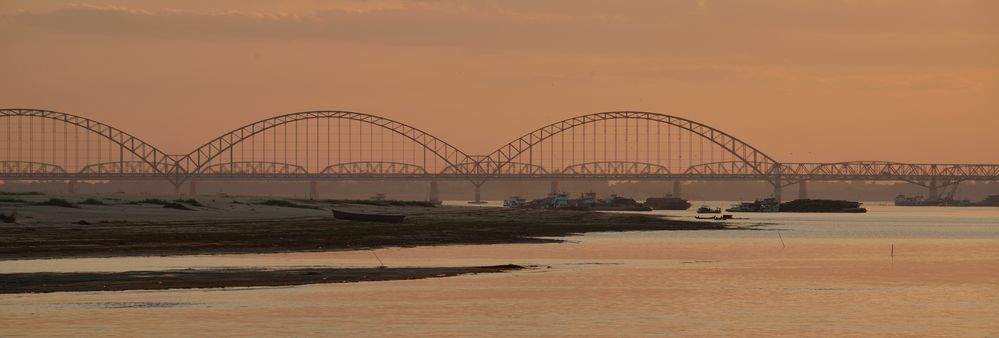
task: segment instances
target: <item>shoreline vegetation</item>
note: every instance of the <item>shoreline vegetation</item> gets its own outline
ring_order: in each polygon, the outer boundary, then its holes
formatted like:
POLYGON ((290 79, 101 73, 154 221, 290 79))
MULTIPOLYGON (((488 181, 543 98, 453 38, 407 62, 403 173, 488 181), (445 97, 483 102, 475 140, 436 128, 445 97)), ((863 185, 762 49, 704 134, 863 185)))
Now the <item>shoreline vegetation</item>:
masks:
MULTIPOLYGON (((683 221, 643 214, 453 206, 434 207, 423 202, 308 200, 282 200, 239 197, 204 197, 183 200, 146 198, 131 200, 115 197, 61 198, 65 200, 82 200, 71 207, 38 203, 50 200, 48 196, 24 195, 25 203, 0 203, 0 212, 18 215, 13 223, 0 223, 0 260, 263 253, 335 251, 446 245, 537 243, 561 243, 558 237, 593 232, 692 230, 728 230, 724 223, 683 221), (399 224, 339 220, 332 217, 331 208, 366 213, 405 214, 406 222, 399 224)), ((56 273, 0 274, 0 293, 21 292, 86 291, 161 288, 159 284, 184 288, 191 287, 266 286, 328 283, 317 278, 352 282, 358 281, 423 278, 479 272, 498 272, 512 270, 511 266, 494 271, 480 267, 326 269, 322 271, 276 270, 198 270, 176 275, 182 280, 152 272, 125 272, 105 274, 56 273), (84 285, 119 285, 108 288, 84 285)))

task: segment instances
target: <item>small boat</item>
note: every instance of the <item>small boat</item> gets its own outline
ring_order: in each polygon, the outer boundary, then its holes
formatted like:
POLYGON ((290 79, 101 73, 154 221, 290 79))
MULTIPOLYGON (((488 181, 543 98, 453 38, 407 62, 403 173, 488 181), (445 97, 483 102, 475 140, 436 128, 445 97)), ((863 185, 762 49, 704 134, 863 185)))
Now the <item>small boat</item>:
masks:
POLYGON ((704 206, 699 207, 696 212, 699 214, 720 214, 722 211, 720 207, 716 208, 712 208, 706 205, 702 205, 704 206))
POLYGON ((695 216, 696 219, 707 220, 728 220, 733 219, 733 215, 721 215, 717 216, 707 216, 703 217, 699 216, 695 216))
POLYGON ((371 214, 348 212, 333 209, 332 211, 334 218, 343 220, 362 221, 393 223, 402 223, 406 215, 378 214, 371 214))
POLYGON ((743 202, 725 210, 729 212, 776 212, 780 211, 780 203, 774 198, 767 198, 760 200, 756 200, 753 202, 743 202))
POLYGON ((524 206, 527 202, 527 200, 518 195, 519 196, 513 196, 507 199, 503 202, 504 207, 515 208, 524 206))

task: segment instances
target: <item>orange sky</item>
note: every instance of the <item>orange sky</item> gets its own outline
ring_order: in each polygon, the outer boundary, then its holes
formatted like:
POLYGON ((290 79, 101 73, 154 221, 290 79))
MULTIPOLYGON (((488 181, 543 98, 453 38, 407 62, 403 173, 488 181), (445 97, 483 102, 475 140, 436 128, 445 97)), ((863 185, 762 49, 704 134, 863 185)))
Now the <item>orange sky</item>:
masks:
POLYGON ((0 3, 0 106, 42 108, 78 114, 113 124, 173 153, 183 153, 232 128, 281 113, 321 109, 368 112, 409 123, 442 138, 471 153, 486 153, 530 130, 574 115, 611 110, 639 110, 675 114, 717 127, 786 162, 863 160, 870 159, 916 162, 999 163, 999 1, 541 1, 85 1, 6 0, 0 3))

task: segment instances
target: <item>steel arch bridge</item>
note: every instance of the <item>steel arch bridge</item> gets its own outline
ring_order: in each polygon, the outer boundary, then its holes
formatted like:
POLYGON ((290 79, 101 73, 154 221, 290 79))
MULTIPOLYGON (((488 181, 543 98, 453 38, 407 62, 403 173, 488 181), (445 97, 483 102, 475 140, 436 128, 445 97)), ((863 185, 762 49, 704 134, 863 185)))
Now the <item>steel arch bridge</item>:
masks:
POLYGON ((421 129, 397 121, 365 113, 342 111, 309 111, 282 115, 241 126, 209 141, 187 154, 168 154, 134 136, 110 125, 75 115, 39 109, 0 109, 0 180, 166 180, 178 188, 183 183, 199 181, 230 180, 298 180, 303 181, 342 180, 469 180, 477 190, 488 180, 672 180, 762 180, 774 186, 778 199, 781 187, 808 181, 904 181, 934 189, 968 181, 999 181, 999 164, 943 164, 860 161, 829 163, 782 163, 742 140, 717 128, 673 115, 632 111, 604 112, 573 117, 535 129, 511 141, 487 155, 471 155, 421 129))

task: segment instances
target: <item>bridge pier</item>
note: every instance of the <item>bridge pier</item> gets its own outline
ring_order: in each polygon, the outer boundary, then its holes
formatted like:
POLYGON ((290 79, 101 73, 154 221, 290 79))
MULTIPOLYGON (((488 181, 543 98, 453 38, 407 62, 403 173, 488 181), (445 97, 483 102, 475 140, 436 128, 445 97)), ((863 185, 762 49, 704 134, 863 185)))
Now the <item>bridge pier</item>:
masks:
POLYGON ((195 196, 198 194, 197 189, 197 182, 193 180, 192 179, 189 183, 189 195, 191 196, 195 196))
POLYGON ((557 180, 553 180, 550 184, 550 192, 553 196, 559 193, 559 183, 557 180))
POLYGON ((434 204, 440 204, 441 202, 439 194, 439 189, 438 184, 436 180, 431 180, 430 182, 429 193, 429 202, 430 202, 434 204))
POLYGON ((776 176, 775 178, 774 176, 774 180, 772 183, 774 190, 773 196, 777 203, 782 203, 782 187, 783 189, 782 182, 780 176, 776 176))
POLYGON ((681 197, 682 192, 681 189, 681 185, 683 183, 679 180, 674 180, 673 183, 672 193, 673 197, 677 197, 677 198, 681 197))
POLYGON ((309 199, 312 200, 316 199, 318 194, 318 182, 314 180, 311 180, 309 186, 309 199))
POLYGON ((799 199, 806 199, 808 198, 807 189, 807 184, 805 180, 801 180, 798 184, 799 185, 798 198, 799 199))
POLYGON ((77 181, 71 181, 73 180, 67 182, 67 193, 70 194, 76 194, 77 192, 77 181))
POLYGON ((480 191, 481 183, 476 183, 478 184, 474 184, 474 198, 473 203, 476 204, 482 204, 481 196, 480 191))
POLYGON ((928 199, 933 200, 935 200, 939 198, 939 187, 936 178, 932 178, 929 183, 928 186, 928 199))

